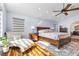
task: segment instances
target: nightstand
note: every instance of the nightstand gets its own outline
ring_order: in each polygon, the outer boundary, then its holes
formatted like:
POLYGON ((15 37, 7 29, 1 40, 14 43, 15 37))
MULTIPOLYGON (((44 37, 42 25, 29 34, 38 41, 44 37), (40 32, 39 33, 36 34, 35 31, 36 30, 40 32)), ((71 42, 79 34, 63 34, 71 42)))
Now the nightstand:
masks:
POLYGON ((38 37, 37 33, 30 33, 29 35, 31 40, 35 41, 34 42, 38 41, 38 37))

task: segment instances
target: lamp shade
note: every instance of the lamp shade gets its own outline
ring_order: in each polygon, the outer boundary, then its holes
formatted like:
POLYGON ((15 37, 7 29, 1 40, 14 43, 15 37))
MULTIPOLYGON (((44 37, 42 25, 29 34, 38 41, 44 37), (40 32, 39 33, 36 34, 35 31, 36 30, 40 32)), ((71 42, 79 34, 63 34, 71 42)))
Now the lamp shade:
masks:
POLYGON ((33 27, 32 25, 31 29, 35 29, 34 25, 33 27))
POLYGON ((35 26, 32 26, 31 28, 33 33, 36 33, 37 31, 35 26))

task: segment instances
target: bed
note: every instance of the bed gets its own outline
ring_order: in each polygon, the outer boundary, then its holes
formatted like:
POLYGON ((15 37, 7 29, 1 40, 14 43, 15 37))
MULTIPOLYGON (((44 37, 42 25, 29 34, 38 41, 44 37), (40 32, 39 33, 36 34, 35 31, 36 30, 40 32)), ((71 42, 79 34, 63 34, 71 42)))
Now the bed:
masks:
POLYGON ((58 46, 56 47, 60 48, 64 45, 70 42, 71 41, 70 37, 68 33, 65 33, 65 31, 63 32, 53 32, 52 29, 51 31, 49 27, 37 27, 37 37, 38 35, 37 39, 40 40, 48 42, 53 45, 58 46), (42 31, 44 30, 49 30, 47 31, 42 31))

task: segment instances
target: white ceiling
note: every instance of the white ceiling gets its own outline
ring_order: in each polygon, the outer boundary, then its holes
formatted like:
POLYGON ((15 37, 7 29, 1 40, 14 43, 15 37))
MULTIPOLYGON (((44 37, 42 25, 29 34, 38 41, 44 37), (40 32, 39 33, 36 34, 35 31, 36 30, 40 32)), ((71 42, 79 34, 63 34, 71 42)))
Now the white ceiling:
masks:
MULTIPOLYGON (((70 15, 66 16, 62 14, 56 17, 57 16, 53 16, 55 15, 59 13, 60 12, 51 12, 57 10, 61 10, 63 8, 63 4, 61 3, 7 3, 5 4, 8 12, 11 12, 21 14, 27 16, 31 16, 37 18, 47 19, 52 20, 57 20, 67 18, 72 16, 75 15, 79 14, 79 11, 75 11, 69 12, 67 13, 70 15)), ((79 7, 79 4, 71 4, 73 5, 69 8, 79 7)), ((65 5, 66 5, 66 4, 65 3, 65 5)))

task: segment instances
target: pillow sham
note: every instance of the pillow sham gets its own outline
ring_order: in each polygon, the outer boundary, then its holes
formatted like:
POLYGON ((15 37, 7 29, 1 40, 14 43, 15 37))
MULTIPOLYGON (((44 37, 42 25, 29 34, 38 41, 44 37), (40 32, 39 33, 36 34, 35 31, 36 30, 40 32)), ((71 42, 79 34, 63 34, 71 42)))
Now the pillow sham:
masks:
POLYGON ((46 29, 38 31, 39 33, 43 33, 52 32, 54 31, 51 29, 46 29))

